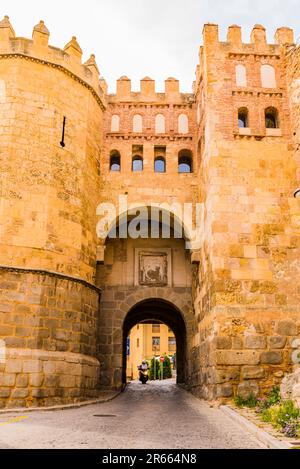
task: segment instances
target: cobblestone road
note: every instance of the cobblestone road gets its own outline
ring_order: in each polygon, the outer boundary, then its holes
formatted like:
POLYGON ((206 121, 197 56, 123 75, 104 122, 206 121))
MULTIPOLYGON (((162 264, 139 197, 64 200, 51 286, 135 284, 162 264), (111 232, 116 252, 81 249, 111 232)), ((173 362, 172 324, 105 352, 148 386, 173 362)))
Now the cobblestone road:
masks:
POLYGON ((0 416, 0 448, 87 448, 126 449, 131 448, 154 449, 161 449, 168 448, 172 449, 225 448, 263 448, 259 442, 220 411, 197 399, 175 385, 173 381, 168 381, 163 383, 148 383, 145 387, 136 382, 130 384, 124 393, 111 402, 75 409, 51 412, 35 412, 27 414, 6 414, 0 416), (16 423, 15 419, 22 419, 16 423))

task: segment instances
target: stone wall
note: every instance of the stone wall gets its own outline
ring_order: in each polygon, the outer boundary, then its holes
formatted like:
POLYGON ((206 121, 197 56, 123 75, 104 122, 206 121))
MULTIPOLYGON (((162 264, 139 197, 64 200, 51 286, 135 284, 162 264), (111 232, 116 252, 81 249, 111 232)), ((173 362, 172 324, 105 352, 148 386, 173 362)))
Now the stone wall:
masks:
POLYGON ((5 364, 0 364, 0 408, 14 408, 63 405, 97 397, 97 388, 99 376, 100 365, 97 359, 76 353, 52 352, 41 350, 16 348, 7 348, 5 364))
POLYGON ((99 299, 100 291, 86 282, 45 272, 32 272, 20 269, 1 268, 0 273, 0 340, 5 344, 6 360, 1 366, 0 381, 3 387, 1 405, 13 406, 50 405, 71 402, 75 399, 83 399, 97 394, 99 368, 100 364, 95 357, 97 348, 97 334, 99 315, 99 299))

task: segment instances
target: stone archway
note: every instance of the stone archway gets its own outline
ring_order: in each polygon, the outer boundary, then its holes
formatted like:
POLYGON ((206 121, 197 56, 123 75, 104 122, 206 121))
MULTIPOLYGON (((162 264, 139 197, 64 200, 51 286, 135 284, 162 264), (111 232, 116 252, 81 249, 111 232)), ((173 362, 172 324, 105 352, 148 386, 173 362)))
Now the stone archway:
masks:
POLYGON ((155 319, 164 322, 173 329, 180 348, 181 362, 179 363, 180 373, 178 377, 179 381, 189 384, 192 357, 193 329, 195 318, 191 301, 191 289, 176 287, 165 288, 157 287, 141 287, 137 289, 133 287, 119 286, 104 288, 102 295, 100 307, 101 311, 99 329, 99 350, 98 357, 101 364, 100 375, 100 384, 101 388, 121 389, 124 384, 124 338, 132 326, 138 322, 140 318, 147 319, 155 319))
POLYGON ((131 329, 138 323, 146 322, 160 322, 165 324, 172 329, 176 338, 177 352, 177 384, 185 384, 188 377, 188 368, 186 346, 187 348, 187 335, 185 322, 181 313, 173 304, 164 300, 154 298, 139 302, 131 309, 124 320, 123 329, 123 346, 122 379, 123 384, 126 384, 126 341, 131 329))

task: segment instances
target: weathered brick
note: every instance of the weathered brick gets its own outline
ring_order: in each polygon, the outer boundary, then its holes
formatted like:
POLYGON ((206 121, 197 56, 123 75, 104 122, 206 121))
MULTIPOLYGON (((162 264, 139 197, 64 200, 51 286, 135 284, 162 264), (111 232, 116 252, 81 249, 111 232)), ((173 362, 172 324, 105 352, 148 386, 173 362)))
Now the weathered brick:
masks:
POLYGON ((23 389, 19 388, 21 389, 16 389, 12 390, 11 398, 12 397, 14 399, 23 399, 29 396, 29 390, 27 389, 23 389))
POLYGON ((232 345, 232 342, 231 337, 223 336, 218 336, 216 340, 216 345, 219 350, 231 349, 232 345))
POLYGON ((266 337, 262 336, 254 335, 247 335, 245 339, 245 348, 252 349, 265 349, 267 345, 267 342, 266 337))
POLYGON ((28 386, 29 380, 28 374, 18 374, 16 380, 16 387, 18 387, 23 388, 28 386))
POLYGON ((247 380, 250 379, 250 380, 255 379, 263 379, 265 375, 265 371, 263 367, 255 366, 246 366, 242 368, 242 377, 247 380))
POLYGON ((279 321, 277 328, 277 332, 279 335, 286 336, 292 336, 297 335, 297 326, 293 321, 289 320, 282 320, 284 321, 279 321))
POLYGON ((30 386, 35 387, 41 387, 43 383, 44 377, 45 376, 41 373, 33 373, 29 374, 29 382, 30 386))
POLYGON ((13 387, 15 384, 16 378, 16 374, 0 373, 0 386, 5 387, 13 387))
POLYGON ((42 370, 42 362, 38 360, 25 360, 23 364, 23 372, 26 373, 40 373, 42 370))
POLYGON ((266 364, 277 365, 282 363, 283 361, 283 359, 282 352, 276 351, 266 351, 268 352, 263 352, 261 355, 261 362, 262 364, 266 364))
POLYGON ((257 396, 258 396, 259 392, 259 388, 257 383, 255 382, 254 382, 246 381, 248 382, 240 383, 237 390, 237 395, 242 397, 242 398, 246 399, 252 395, 257 396))
POLYGON ((269 342, 271 350, 272 349, 283 349, 285 346, 287 341, 287 337, 281 336, 271 336, 273 337, 269 337, 269 342))
POLYGON ((216 351, 216 363, 219 365, 255 365, 259 364, 260 359, 259 352, 253 351, 216 351))
POLYGON ((21 373, 22 371, 22 361, 17 359, 8 359, 6 365, 6 372, 9 373, 21 373))

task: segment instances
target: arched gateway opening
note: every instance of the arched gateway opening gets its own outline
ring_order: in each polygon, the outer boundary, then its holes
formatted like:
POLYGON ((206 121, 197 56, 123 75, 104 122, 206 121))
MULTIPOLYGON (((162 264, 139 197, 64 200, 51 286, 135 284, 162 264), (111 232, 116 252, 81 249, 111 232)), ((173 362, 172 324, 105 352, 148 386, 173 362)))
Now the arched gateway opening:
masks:
POLYGON ((146 324, 161 323, 165 324, 173 331, 176 338, 177 351, 176 356, 177 384, 185 384, 187 380, 187 358, 186 349, 187 345, 186 328, 185 322, 181 313, 176 306, 169 302, 158 298, 152 298, 140 302, 131 308, 124 321, 123 326, 123 351, 122 374, 122 383, 126 384, 127 377, 126 376, 126 352, 127 338, 131 329, 136 325, 142 323, 146 324))
POLYGON ((105 241, 103 262, 98 264, 97 281, 102 288, 99 323, 98 356, 100 363, 100 388, 121 389, 126 382, 126 346, 128 334, 133 327, 140 323, 156 324, 161 323, 165 324, 174 332, 177 348, 176 353, 177 383, 189 383, 192 371, 191 367, 195 329, 195 318, 192 302, 192 267, 187 232, 180 219, 171 214, 169 226, 166 210, 161 210, 160 217, 153 222, 153 212, 145 210, 138 220, 139 228, 143 228, 141 236, 131 236, 128 229, 129 236, 124 236, 126 229, 132 227, 132 213, 124 213, 111 224, 110 235, 105 241))

